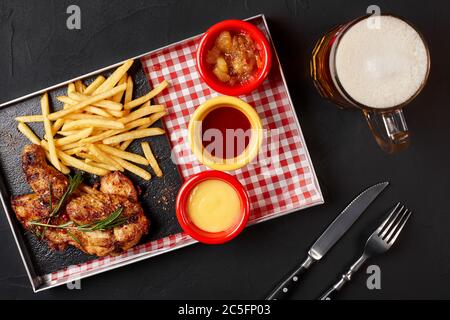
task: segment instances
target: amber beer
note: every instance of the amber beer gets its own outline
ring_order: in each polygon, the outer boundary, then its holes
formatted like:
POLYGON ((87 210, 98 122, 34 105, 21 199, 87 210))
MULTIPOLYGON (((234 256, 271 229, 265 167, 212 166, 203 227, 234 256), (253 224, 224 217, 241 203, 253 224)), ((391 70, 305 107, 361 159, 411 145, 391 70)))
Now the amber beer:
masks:
POLYGON ((343 108, 357 108, 362 110, 377 142, 384 151, 392 153, 405 149, 409 144, 409 133, 402 110, 423 88, 428 76, 430 65, 429 50, 422 35, 409 23, 402 19, 391 15, 367 16, 356 19, 346 24, 335 27, 318 40, 312 53, 310 64, 310 70, 315 86, 323 97, 343 108), (375 24, 371 19, 378 19, 375 24))

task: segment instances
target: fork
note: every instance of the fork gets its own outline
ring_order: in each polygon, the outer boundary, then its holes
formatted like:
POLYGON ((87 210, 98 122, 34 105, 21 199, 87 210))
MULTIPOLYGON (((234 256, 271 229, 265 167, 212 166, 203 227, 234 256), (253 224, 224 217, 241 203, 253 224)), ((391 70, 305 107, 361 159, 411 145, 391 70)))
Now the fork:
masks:
POLYGON ((363 264, 370 258, 376 255, 381 254, 389 250, 404 227, 412 212, 399 202, 392 210, 389 215, 371 235, 366 242, 363 254, 359 258, 349 269, 347 272, 342 275, 340 280, 319 298, 321 300, 331 300, 332 296, 344 286, 344 284, 350 281, 354 273, 358 271, 363 264))

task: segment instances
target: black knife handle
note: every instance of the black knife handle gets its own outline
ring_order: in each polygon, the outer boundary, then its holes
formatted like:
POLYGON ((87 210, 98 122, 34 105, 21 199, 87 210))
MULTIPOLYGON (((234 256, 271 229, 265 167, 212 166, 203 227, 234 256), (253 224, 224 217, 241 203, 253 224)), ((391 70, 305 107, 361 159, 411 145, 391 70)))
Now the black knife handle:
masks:
POLYGON ((309 254, 305 261, 294 271, 279 284, 265 300, 277 300, 286 299, 289 294, 297 287, 299 283, 300 277, 311 265, 315 261, 309 254))

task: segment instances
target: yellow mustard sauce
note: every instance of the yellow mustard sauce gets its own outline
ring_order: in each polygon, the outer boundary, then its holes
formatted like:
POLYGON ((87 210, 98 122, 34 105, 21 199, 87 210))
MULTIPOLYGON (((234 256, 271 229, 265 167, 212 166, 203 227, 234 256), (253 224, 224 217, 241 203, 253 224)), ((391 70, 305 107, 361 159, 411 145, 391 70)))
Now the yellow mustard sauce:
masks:
POLYGON ((235 189, 229 183, 216 179, 211 179, 199 183, 191 192, 188 199, 188 215, 192 222, 199 228, 205 231, 213 233, 224 231, 234 226, 238 221, 241 215, 241 201, 235 189))

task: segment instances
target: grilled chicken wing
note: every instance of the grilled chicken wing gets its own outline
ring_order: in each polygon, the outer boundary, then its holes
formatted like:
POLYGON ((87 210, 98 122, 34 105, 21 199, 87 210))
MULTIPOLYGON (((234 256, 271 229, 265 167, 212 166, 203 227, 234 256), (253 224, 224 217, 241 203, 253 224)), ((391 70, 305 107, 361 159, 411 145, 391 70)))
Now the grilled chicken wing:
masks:
POLYGON ((111 194, 121 195, 128 198, 132 201, 137 202, 138 200, 138 193, 136 189, 130 179, 120 172, 116 171, 102 177, 101 180, 100 191, 104 193, 111 194))
POLYGON ((52 194, 54 199, 60 199, 68 187, 68 178, 53 167, 47 164, 45 153, 45 151, 38 145, 33 144, 25 146, 22 155, 22 167, 28 183, 35 193, 45 199, 49 198, 51 184, 52 194))
MULTIPOLYGON (((68 245, 72 245, 87 253, 102 256, 119 253, 132 247, 138 243, 143 235, 148 234, 149 222, 137 200, 138 193, 130 180, 120 172, 112 172, 101 179, 100 191, 88 187, 89 193, 83 192, 83 188, 75 193, 58 215, 49 222, 54 225, 58 225, 72 221, 75 225, 69 229, 49 228, 45 229, 45 238, 51 247, 62 250, 68 245), (107 230, 87 231, 78 230, 75 226, 96 223, 112 214, 117 208, 123 208, 121 216, 129 218, 124 224, 107 230)), ((28 182, 35 193, 14 197, 11 203, 18 219, 27 230, 34 227, 28 223, 36 220, 47 222, 50 212, 49 198, 51 184, 52 190, 53 208, 68 187, 68 179, 46 163, 45 154, 41 146, 33 145, 25 147, 22 157, 23 169, 28 182)))

